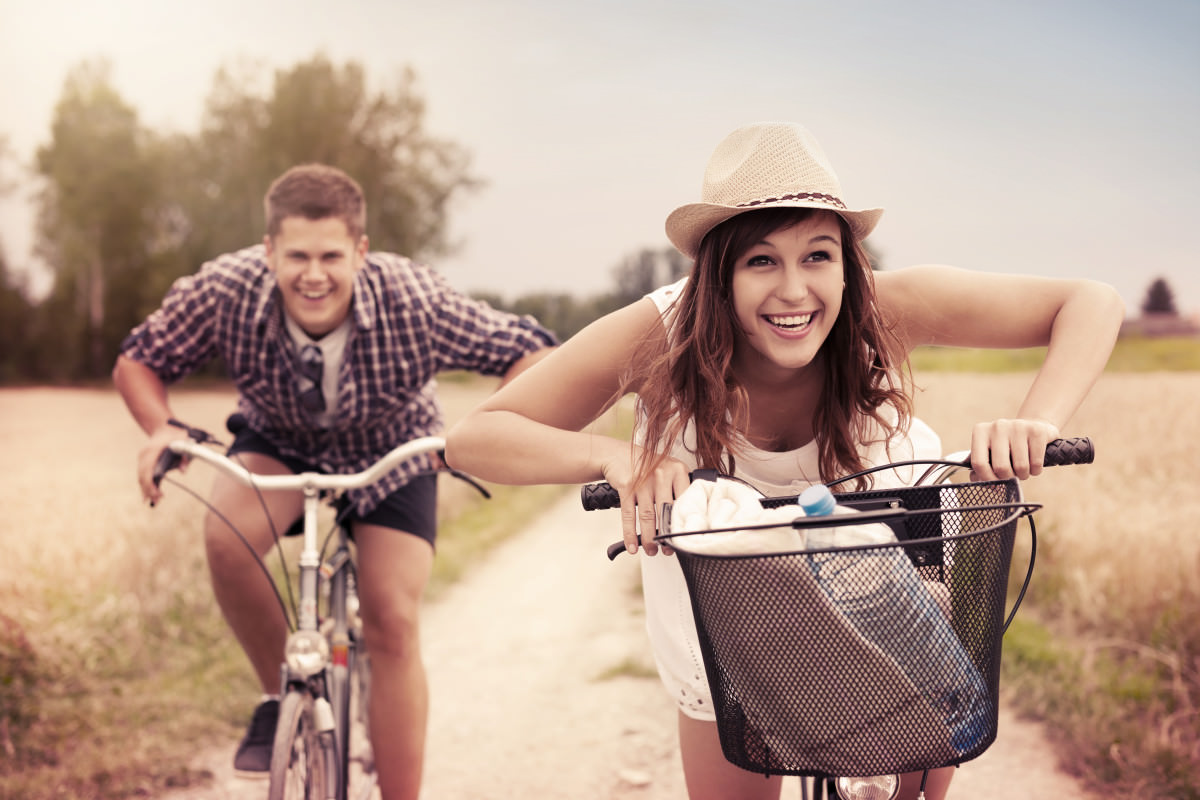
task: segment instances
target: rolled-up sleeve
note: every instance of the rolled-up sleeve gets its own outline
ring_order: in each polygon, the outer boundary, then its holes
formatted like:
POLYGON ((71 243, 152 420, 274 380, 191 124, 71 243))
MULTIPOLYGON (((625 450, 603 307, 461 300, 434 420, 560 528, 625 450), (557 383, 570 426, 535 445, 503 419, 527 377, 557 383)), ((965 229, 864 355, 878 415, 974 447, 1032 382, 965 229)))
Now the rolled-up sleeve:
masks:
POLYGON ((433 276, 437 286, 435 306, 434 347, 440 360, 440 371, 461 369, 494 376, 505 374, 514 363, 529 353, 558 344, 556 337, 533 317, 497 310, 485 302, 473 299, 450 288, 440 276, 433 276))
POLYGON ((210 290, 208 277, 203 270, 199 273, 179 278, 172 284, 159 307, 131 332, 122 343, 120 353, 146 366, 167 383, 175 382, 200 367, 216 354, 213 332, 215 327, 219 300, 217 293, 210 290))

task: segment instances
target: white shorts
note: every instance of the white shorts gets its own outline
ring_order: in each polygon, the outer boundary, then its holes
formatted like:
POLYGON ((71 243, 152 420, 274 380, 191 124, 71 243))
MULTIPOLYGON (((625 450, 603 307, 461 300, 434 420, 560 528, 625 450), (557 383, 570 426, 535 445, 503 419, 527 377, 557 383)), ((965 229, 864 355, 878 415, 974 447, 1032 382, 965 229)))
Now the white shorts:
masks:
POLYGON ((647 620, 647 630, 660 679, 683 713, 694 719, 715 722, 715 715, 685 579, 677 558, 663 555, 649 556, 642 554, 640 558, 647 620))

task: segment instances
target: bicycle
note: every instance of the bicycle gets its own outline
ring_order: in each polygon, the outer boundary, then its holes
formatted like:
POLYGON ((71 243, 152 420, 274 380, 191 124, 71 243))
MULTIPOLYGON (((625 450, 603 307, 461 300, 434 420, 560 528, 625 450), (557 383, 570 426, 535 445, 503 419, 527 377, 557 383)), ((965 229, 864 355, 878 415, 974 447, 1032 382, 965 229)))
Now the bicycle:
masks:
MULTIPOLYGON (((284 584, 292 602, 290 610, 266 564, 255 554, 263 571, 271 582, 290 628, 281 665, 282 689, 268 784, 268 800, 308 799, 345 800, 350 797, 352 766, 357 762, 356 798, 369 798, 376 782, 372 752, 366 736, 359 747, 355 730, 365 725, 370 686, 369 659, 359 617, 355 558, 348 529, 337 516, 323 543, 319 542, 318 513, 322 501, 332 505, 341 491, 371 485, 403 462, 427 454, 440 454, 445 447, 442 437, 421 437, 401 444, 360 473, 338 475, 309 472, 287 475, 256 475, 211 447, 220 443, 207 432, 172 420, 172 424, 187 431, 189 438, 174 440, 159 458, 154 475, 156 485, 186 458, 197 458, 258 491, 302 491, 303 515, 283 536, 298 532, 303 539, 298 558, 298 597, 293 597, 280 534, 275 531, 275 544, 284 565, 284 584), (352 742, 360 751, 352 756, 352 742)), ((486 489, 464 473, 443 466, 429 472, 445 472, 471 485, 485 497, 491 497, 486 489)))
MULTIPOLYGON (((1023 499, 1019 480, 954 481, 970 465, 963 452, 942 459, 889 463, 828 483, 831 487, 869 473, 901 467, 927 467, 912 486, 838 493, 838 503, 858 513, 805 517, 802 510, 788 521, 671 532, 671 503, 664 508, 658 538, 671 544, 685 577, 725 759, 744 769, 763 774, 801 776, 802 795, 850 800, 890 800, 899 793, 901 773, 922 772, 921 798, 929 771, 976 759, 996 740, 1001 642, 1029 587, 1036 557, 1036 529, 1032 514, 1042 506, 1023 499), (886 524, 895 536, 893 542, 764 552, 720 552, 689 545, 687 537, 787 529, 799 532, 876 523, 886 524), (1028 569, 1010 612, 1005 616, 1010 566, 1018 520, 1027 519, 1031 543, 1028 569), (860 601, 883 586, 892 593, 866 613, 860 601), (839 560, 837 590, 821 571, 839 560)), ((1090 439, 1058 439, 1047 448, 1045 465, 1088 464, 1095 458, 1090 439)), ((609 484, 602 482, 582 486, 581 501, 586 510, 618 507, 621 499, 609 484)), ((798 495, 759 499, 764 508, 786 508, 799 502, 798 495)), ((695 470, 692 480, 727 478, 712 470, 695 470)), ((607 548, 610 560, 626 550, 622 541, 607 548)))

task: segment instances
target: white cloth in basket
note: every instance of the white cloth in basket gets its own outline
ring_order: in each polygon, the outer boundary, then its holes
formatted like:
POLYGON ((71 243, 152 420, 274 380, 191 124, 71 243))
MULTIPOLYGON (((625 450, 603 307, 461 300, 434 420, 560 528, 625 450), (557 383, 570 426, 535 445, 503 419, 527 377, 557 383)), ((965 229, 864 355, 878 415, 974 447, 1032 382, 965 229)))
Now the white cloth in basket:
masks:
POLYGON ((675 500, 671 508, 670 531, 687 533, 734 527, 739 529, 675 537, 670 540, 671 546, 688 551, 712 555, 732 555, 788 552, 805 549, 806 535, 790 526, 793 520, 804 515, 803 509, 793 504, 769 509, 762 506, 760 492, 740 482, 728 479, 718 479, 717 481, 697 480, 675 500), (745 529, 740 526, 778 525, 774 527, 745 529))

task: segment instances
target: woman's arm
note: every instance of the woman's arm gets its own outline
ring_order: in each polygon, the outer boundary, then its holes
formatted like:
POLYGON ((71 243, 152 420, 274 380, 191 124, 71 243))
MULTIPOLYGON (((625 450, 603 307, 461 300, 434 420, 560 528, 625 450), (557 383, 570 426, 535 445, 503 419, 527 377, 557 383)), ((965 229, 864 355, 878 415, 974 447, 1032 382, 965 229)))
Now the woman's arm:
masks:
POLYGON ((1047 354, 1014 418, 978 424, 972 434, 972 463, 978 478, 1037 475, 1041 470, 1044 447, 1071 418, 1106 366, 1124 315, 1124 304, 1113 288, 1095 281, 981 273, 940 266, 921 266, 876 275, 879 307, 894 324, 910 350, 922 344, 1007 349, 1047 346, 1047 354))
POLYGON ((604 478, 604 465, 616 457, 628 462, 631 446, 614 438, 583 431, 617 400, 621 378, 634 352, 647 335, 662 334, 658 311, 649 300, 642 300, 597 320, 505 384, 447 433, 446 457, 449 464, 485 479, 511 484, 580 483, 604 478))
POLYGON ((653 540, 656 508, 687 488, 689 481, 686 466, 668 458, 643 485, 633 486, 638 448, 627 441, 584 430, 617 401, 623 374, 648 337, 657 337, 663 347, 666 338, 657 307, 646 298, 597 320, 509 382, 450 429, 446 435, 446 462, 483 479, 508 484, 580 483, 604 479, 620 492, 623 535, 629 550, 635 553, 638 529, 643 532, 643 546, 650 555, 658 550, 653 540))

